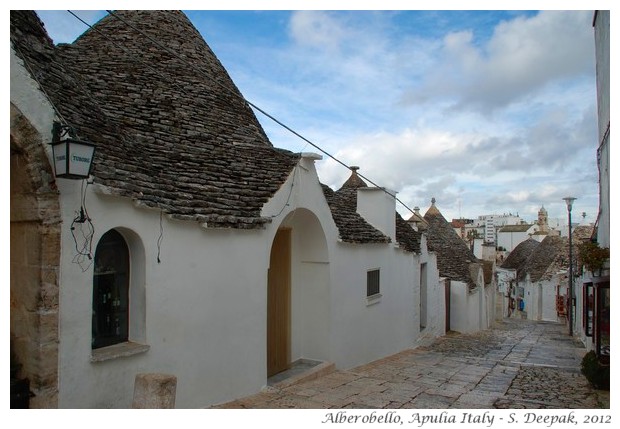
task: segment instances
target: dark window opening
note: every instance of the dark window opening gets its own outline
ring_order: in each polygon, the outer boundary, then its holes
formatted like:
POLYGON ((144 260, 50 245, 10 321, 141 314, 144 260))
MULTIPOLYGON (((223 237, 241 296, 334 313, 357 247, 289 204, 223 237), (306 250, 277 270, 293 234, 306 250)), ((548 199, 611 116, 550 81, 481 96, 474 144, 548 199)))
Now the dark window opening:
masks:
POLYGON ((129 301, 129 249, 124 239, 120 233, 113 229, 103 235, 96 248, 94 268, 93 291, 92 336, 92 348, 95 349, 128 341, 129 301))
POLYGON ((380 292, 380 269, 372 270, 367 272, 367 297, 379 294, 380 292))
POLYGON ((595 307, 594 302, 594 291, 592 283, 584 283, 583 288, 584 297, 583 298, 583 325, 585 334, 588 338, 593 336, 594 317, 594 311, 595 307))
POLYGON ((610 352, 610 293, 609 282, 605 282, 597 284, 596 295, 596 305, 597 307, 595 311, 597 320, 596 327, 596 336, 595 340, 596 344, 596 352, 600 360, 606 363, 609 362, 610 352))

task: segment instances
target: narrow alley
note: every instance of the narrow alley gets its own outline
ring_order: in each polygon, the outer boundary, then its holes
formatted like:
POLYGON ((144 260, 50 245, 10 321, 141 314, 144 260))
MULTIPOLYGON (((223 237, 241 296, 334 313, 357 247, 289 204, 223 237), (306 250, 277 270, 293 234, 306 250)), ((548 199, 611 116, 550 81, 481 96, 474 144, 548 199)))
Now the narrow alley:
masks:
POLYGON ((512 319, 506 319, 496 323, 492 329, 469 335, 450 333, 429 345, 407 350, 380 360, 348 370, 337 370, 312 380, 291 385, 271 386, 258 394, 219 405, 212 408, 247 408, 270 409, 282 408, 339 409, 395 409, 402 408, 425 409, 493 409, 582 409, 609 408, 609 392, 593 390, 580 372, 580 363, 585 350, 579 342, 568 337, 566 325, 562 324, 512 319))

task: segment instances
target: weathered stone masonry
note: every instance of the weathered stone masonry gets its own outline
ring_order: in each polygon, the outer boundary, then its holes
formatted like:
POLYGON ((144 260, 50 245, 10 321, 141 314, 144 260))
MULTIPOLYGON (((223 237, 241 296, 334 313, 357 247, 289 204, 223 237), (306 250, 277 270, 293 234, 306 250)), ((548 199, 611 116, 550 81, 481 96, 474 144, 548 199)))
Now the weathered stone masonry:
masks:
POLYGON ((28 378, 33 396, 30 406, 38 408, 53 408, 57 406, 58 383, 58 281, 60 250, 60 212, 58 195, 50 166, 41 141, 41 137, 15 106, 11 105, 11 175, 10 180, 11 192, 11 259, 10 303, 11 347, 11 365, 19 378, 28 378))

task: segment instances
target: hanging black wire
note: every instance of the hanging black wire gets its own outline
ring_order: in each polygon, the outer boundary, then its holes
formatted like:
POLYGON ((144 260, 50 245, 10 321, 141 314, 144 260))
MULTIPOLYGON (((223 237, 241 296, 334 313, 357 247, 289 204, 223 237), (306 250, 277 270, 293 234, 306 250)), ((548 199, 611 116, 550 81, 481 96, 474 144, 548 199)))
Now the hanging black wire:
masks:
MULTIPOLYGON (((245 97, 217 80, 212 81, 233 95, 239 97, 250 106, 280 126, 299 138, 339 164, 350 170, 350 166, 323 149, 316 144, 279 120, 255 104, 246 99, 245 97)), ((125 20, 110 10, 106 10, 107 13, 147 38, 153 43, 195 71, 197 71, 208 78, 207 74, 204 70, 196 69, 195 65, 184 59, 176 52, 170 49, 135 26, 125 20)), ((374 186, 380 189, 392 197, 405 208, 412 213, 416 213, 408 206, 399 198, 394 194, 390 192, 384 187, 380 186, 370 179, 362 174, 358 173, 359 176, 374 186)), ((67 11, 73 15, 78 17, 70 11, 67 11)), ((86 24, 91 28, 90 24, 86 24)))
POLYGON ((161 245, 163 241, 163 209, 160 213, 159 221, 160 223, 160 233, 159 237, 157 241, 157 250, 158 248, 157 256, 157 260, 158 264, 161 263, 160 255, 161 253, 161 245))
POLYGON ((95 230, 94 225, 88 213, 86 202, 87 189, 90 183, 86 180, 82 180, 80 191, 80 208, 76 215, 72 221, 70 228, 76 251, 76 254, 72 262, 78 264, 84 273, 89 268, 93 260, 92 249, 95 230))

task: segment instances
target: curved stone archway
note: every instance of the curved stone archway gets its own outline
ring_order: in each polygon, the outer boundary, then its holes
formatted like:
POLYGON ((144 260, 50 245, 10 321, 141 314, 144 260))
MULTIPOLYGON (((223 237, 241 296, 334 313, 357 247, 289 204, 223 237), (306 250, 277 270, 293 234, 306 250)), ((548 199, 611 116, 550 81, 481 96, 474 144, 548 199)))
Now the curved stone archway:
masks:
POLYGON ((10 176, 10 267, 11 271, 10 288, 10 323, 11 375, 30 382, 30 391, 35 395, 30 399, 30 408, 56 408, 58 404, 58 325, 60 242, 61 222, 59 196, 51 167, 40 135, 18 108, 11 104, 10 117, 11 121, 10 134, 11 161, 10 176))

